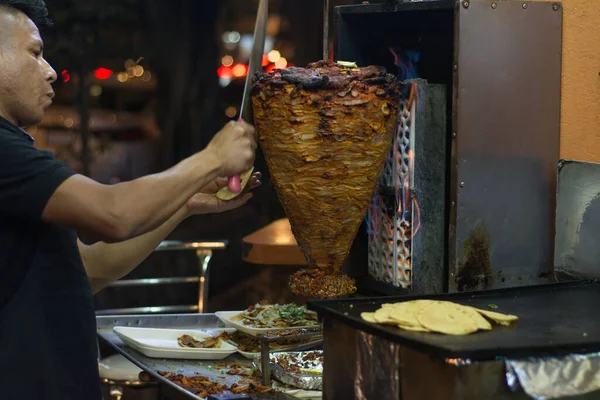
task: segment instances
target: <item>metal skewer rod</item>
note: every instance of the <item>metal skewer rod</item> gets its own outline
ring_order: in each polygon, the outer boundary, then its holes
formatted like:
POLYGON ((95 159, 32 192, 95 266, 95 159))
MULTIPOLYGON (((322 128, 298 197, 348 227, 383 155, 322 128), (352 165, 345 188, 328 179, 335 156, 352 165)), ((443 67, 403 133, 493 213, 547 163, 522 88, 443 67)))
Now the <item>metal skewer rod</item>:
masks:
POLYGON ((323 5, 323 60, 328 62, 329 58, 329 0, 324 0, 323 5))

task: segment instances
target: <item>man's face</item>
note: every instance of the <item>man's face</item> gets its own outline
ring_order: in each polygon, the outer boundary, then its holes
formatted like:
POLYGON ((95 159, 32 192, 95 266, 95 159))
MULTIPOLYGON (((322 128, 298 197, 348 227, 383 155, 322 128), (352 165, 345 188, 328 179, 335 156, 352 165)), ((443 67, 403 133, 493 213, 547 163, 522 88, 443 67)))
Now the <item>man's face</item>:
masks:
POLYGON ((51 85, 57 78, 56 73, 43 57, 43 44, 39 31, 35 25, 25 14, 18 12, 11 12, 0 8, 0 115, 15 124, 22 127, 34 125, 41 121, 45 110, 51 105, 54 94, 51 85))

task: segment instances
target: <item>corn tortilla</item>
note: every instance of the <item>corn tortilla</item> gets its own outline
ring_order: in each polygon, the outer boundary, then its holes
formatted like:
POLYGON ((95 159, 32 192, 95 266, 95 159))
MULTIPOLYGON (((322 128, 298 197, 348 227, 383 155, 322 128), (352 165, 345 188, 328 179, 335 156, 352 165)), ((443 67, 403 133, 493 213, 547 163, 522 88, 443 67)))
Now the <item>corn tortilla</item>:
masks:
POLYGON ((423 328, 417 317, 420 311, 425 307, 432 304, 437 304, 441 303, 440 301, 426 300, 415 300, 403 302, 382 304, 382 309, 388 310, 389 316, 388 318, 400 325, 418 328, 423 328))
POLYGON ((518 320, 518 317, 514 315, 500 313, 471 307, 471 308, 485 317, 489 319, 498 324, 504 325, 508 325, 512 322, 518 320))
POLYGON ((375 323, 377 323, 377 321, 375 318, 375 313, 373 312, 362 312, 361 314, 361 318, 368 322, 375 323))
POLYGON ((419 308, 417 304, 409 302, 405 302, 403 303, 397 303, 392 307, 385 309, 390 311, 390 318, 397 324, 417 327, 421 326, 417 318, 417 314, 419 310, 419 308))
POLYGON ((398 327, 405 330, 412 331, 425 332, 429 332, 431 331, 422 326, 411 326, 399 324, 398 327))
POLYGON ((397 323, 392 317, 391 319, 391 314, 394 310, 391 308, 381 308, 374 312, 374 319, 375 319, 377 323, 395 325, 397 325, 397 323))
POLYGON ((474 320, 477 325, 478 329, 485 330, 491 330, 492 328, 491 324, 479 313, 474 309, 472 307, 464 306, 456 304, 460 311, 464 312, 469 315, 470 318, 474 320))
POLYGON ((452 335, 466 335, 477 331, 478 327, 476 322, 468 313, 451 303, 443 303, 439 304, 431 304, 422 309, 418 316, 418 320, 422 326, 432 331, 452 335))

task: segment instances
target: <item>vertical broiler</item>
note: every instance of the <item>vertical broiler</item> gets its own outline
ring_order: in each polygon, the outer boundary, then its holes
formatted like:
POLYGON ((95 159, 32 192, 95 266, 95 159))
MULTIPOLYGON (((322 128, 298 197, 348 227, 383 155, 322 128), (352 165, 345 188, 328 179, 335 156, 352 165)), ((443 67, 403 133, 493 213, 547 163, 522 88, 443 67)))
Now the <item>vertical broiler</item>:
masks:
POLYGON ((306 69, 292 68, 257 76, 253 93, 257 130, 277 190, 310 268, 291 279, 295 291, 318 297, 333 297, 354 292, 352 280, 337 276, 345 260, 345 271, 358 282, 359 290, 391 294, 479 290, 548 282, 552 275, 556 173, 559 145, 561 18, 561 5, 543 2, 489 1, 403 1, 335 7, 336 59, 347 63, 314 63, 306 69), (315 292, 307 287, 329 275, 327 284, 315 292))

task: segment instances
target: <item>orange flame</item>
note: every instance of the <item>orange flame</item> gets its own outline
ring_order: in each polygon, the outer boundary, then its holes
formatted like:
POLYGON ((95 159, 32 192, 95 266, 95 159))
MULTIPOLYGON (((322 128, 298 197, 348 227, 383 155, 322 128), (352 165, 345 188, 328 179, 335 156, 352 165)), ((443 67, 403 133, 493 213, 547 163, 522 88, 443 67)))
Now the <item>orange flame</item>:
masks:
MULTIPOLYGON (((405 228, 406 232, 405 233, 408 238, 411 239, 416 235, 420 227, 420 219, 421 213, 418 201, 410 189, 410 176, 414 167, 414 153, 412 149, 409 149, 407 153, 409 164, 409 172, 404 176, 399 195, 400 199, 397 212, 401 215, 406 212, 411 212, 411 218, 413 218, 410 225, 405 228)), ((415 117, 411 109, 413 103, 418 97, 418 93, 416 83, 412 81, 409 96, 406 106, 411 114, 411 121, 414 121, 415 117)), ((396 163, 402 163, 401 157, 398 153, 398 147, 396 143, 394 143, 394 154, 396 163)))
POLYGON ((421 214, 420 207, 416 198, 414 196, 413 199, 413 205, 415 212, 416 210, 413 222, 413 229, 412 236, 415 237, 420 228, 420 218, 421 214))
POLYGON ((416 89, 416 82, 414 81, 411 82, 411 87, 408 101, 406 106, 410 111, 413 101, 417 100, 418 95, 418 91, 416 89))

